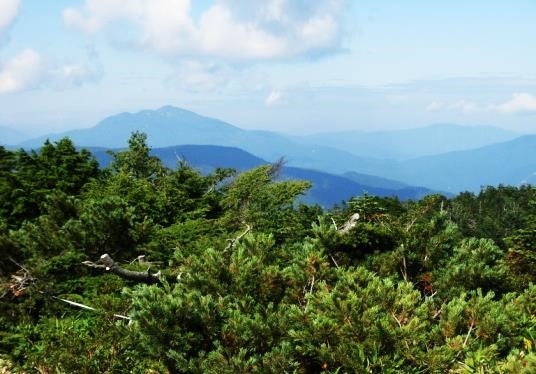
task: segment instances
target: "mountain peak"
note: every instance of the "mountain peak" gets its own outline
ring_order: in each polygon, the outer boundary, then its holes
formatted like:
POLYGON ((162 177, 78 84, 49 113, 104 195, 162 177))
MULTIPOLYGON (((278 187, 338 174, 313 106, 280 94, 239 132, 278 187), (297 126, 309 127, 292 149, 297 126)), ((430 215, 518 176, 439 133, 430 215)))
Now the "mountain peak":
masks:
POLYGON ((194 112, 181 108, 170 105, 164 105, 155 111, 161 114, 184 114, 186 113, 191 114, 195 114, 194 112))

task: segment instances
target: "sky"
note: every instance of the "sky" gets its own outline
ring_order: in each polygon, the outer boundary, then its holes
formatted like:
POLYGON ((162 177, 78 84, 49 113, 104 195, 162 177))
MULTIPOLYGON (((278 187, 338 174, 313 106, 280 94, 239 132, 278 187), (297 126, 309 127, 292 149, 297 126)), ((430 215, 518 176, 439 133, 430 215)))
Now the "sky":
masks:
POLYGON ((448 1, 400 0, 126 0, 0 0, 0 124, 34 135, 93 126, 104 117, 124 111, 132 112, 172 105, 221 119, 243 128, 269 130, 297 134, 355 129, 370 131, 419 127, 437 123, 497 126, 524 133, 536 133, 536 2, 532 0, 452 0, 448 1))

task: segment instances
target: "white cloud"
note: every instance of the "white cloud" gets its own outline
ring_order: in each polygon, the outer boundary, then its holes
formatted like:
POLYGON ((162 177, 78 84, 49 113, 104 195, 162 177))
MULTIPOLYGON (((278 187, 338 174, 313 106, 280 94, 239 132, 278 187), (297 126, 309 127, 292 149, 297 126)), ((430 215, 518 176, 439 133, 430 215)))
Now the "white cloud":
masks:
POLYGON ((536 96, 528 93, 515 93, 510 100, 504 103, 497 106, 497 110, 503 113, 517 113, 536 112, 536 96))
POLYGON ((83 8, 66 8, 63 13, 64 22, 69 26, 90 33, 95 33, 118 21, 126 21, 139 30, 135 41, 139 46, 167 55, 179 55, 221 58, 231 60, 264 60, 290 58, 332 51, 340 47, 341 37, 340 19, 344 0, 326 0, 310 2, 283 0, 268 0, 261 3, 242 0, 219 0, 203 12, 197 21, 192 18, 189 0, 86 0, 83 8))
POLYGON ((103 75, 103 68, 97 53, 93 47, 89 46, 86 50, 87 57, 87 61, 80 63, 69 63, 62 66, 54 71, 55 78, 60 86, 81 86, 86 83, 99 81, 103 75))
POLYGON ((458 110, 461 110, 462 112, 467 114, 482 111, 486 111, 486 109, 481 107, 476 103, 469 101, 465 100, 461 100, 449 106, 450 109, 458 110))
POLYGON ((17 92, 32 88, 39 83, 43 75, 42 59, 38 53, 30 49, 26 49, 11 59, 7 61, 4 65, 0 67, 0 94, 5 93, 17 92))
POLYGON ((427 111, 437 111, 442 109, 444 105, 442 103, 435 101, 431 102, 426 108, 427 111))
POLYGON ((477 113, 486 113, 497 112, 505 114, 528 113, 536 113, 536 96, 528 93, 513 93, 511 99, 503 103, 497 104, 484 104, 466 100, 462 100, 446 105, 442 103, 434 101, 427 106, 425 110, 432 111, 436 111, 444 108, 452 110, 460 111, 466 114, 477 113))
POLYGON ((219 90, 226 88, 234 72, 225 66, 209 63, 203 63, 196 61, 188 60, 180 63, 175 73, 169 79, 166 83, 170 84, 173 86, 193 92, 197 92, 219 90))
POLYGON ((78 86, 91 82, 97 82, 103 77, 103 69, 97 54, 91 47, 87 47, 87 60, 82 62, 70 63, 61 63, 42 56, 37 51, 30 49, 26 49, 0 65, 0 94, 5 94, 23 91, 46 85, 55 89, 61 90, 78 86))
POLYGON ((17 16, 21 0, 0 0, 0 36, 4 30, 12 23, 17 16))
POLYGON ((282 99, 283 95, 284 94, 280 91, 276 90, 272 90, 268 96, 265 101, 265 105, 268 107, 271 107, 277 104, 282 99))
POLYGON ((61 71, 62 80, 69 85, 76 86, 80 86, 87 82, 94 82, 99 80, 102 75, 101 71, 95 69, 91 66, 87 64, 71 64, 62 66, 61 71))

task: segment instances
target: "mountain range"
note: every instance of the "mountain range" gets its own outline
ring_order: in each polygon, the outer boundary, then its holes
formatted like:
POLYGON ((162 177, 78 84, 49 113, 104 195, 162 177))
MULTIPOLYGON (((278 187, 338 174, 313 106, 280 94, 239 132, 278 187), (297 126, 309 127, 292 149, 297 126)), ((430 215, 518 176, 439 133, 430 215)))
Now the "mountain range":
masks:
MULTIPOLYGON (((322 173, 345 179, 344 183, 353 182, 370 192, 374 189, 384 189, 390 193, 414 186, 423 186, 431 190, 455 193, 466 190, 477 192, 481 186, 503 184, 517 185, 535 180, 536 164, 535 151, 536 135, 520 135, 510 131, 486 126, 464 126, 443 124, 414 129, 374 132, 335 132, 301 136, 291 136, 267 131, 245 130, 220 120, 202 116, 190 111, 166 105, 158 110, 145 110, 135 113, 123 113, 107 117, 92 128, 69 131, 28 140, 17 145, 26 148, 40 147, 45 139, 56 140, 68 135, 79 146, 97 146, 110 149, 124 148, 132 131, 142 131, 147 133, 150 145, 158 152, 165 154, 178 145, 200 146, 213 145, 243 150, 250 155, 234 153, 231 158, 234 167, 240 169, 249 162, 256 165, 262 162, 272 162, 281 157, 286 158, 288 169, 295 168, 308 171, 311 179, 313 173, 322 173)), ((215 165, 212 153, 216 152, 219 158, 218 162, 223 163, 225 153, 212 148, 195 147, 196 152, 205 152, 211 161, 205 164, 209 167, 226 165, 215 165)), ((341 180, 332 179, 335 188, 343 189, 341 180)), ((204 168, 203 160, 198 161, 196 167, 204 168)), ((200 157, 201 153, 196 156, 189 152, 190 158, 200 157)), ((3 137, 1 143, 9 143, 3 137)), ((417 189, 419 195, 424 190, 417 189)))
POLYGON ((334 132, 322 133, 294 138, 298 141, 325 146, 336 144, 337 148, 363 157, 398 159, 407 159, 456 151, 473 149, 513 139, 519 136, 517 133, 503 129, 489 126, 464 126, 452 124, 435 124, 427 127, 375 132, 355 131, 334 132))
MULTIPOLYGON (((367 193, 378 196, 396 196, 402 200, 410 199, 415 200, 434 192, 426 188, 408 186, 398 182, 376 177, 364 175, 352 175, 351 178, 335 175, 320 171, 287 166, 283 166, 278 179, 297 179, 308 180, 312 182, 312 187, 304 197, 304 202, 320 204, 325 207, 329 207, 347 200, 352 197, 367 193)), ((185 162, 205 174, 211 172, 217 167, 228 168, 233 168, 239 171, 247 170, 262 165, 268 164, 268 162, 247 152, 237 148, 211 145, 184 145, 178 146, 151 149, 151 154, 158 157, 168 168, 175 168, 180 160, 185 162)), ((105 148, 90 148, 102 167, 108 166, 112 159, 105 148)))
POLYGON ((354 165, 365 164, 380 168, 387 167, 383 161, 372 158, 364 158, 333 147, 320 146, 312 144, 302 144, 287 136, 273 132, 245 130, 219 120, 202 116, 190 111, 169 106, 165 106, 157 110, 146 110, 135 113, 123 113, 108 117, 92 128, 68 131, 63 133, 51 134, 23 142, 19 146, 26 148, 40 147, 47 138, 52 142, 68 135, 78 146, 97 146, 109 148, 120 148, 126 146, 128 138, 133 131, 141 131, 147 134, 151 146, 159 148, 177 145, 219 145, 239 148, 272 162, 284 156, 289 165, 322 170, 334 173, 340 173, 354 169, 354 165))
POLYGON ((477 191, 483 186, 503 184, 518 185, 534 182, 536 173, 536 135, 525 135, 512 140, 470 150, 460 151, 430 156, 422 157, 401 162, 395 172, 390 172, 387 176, 403 181, 451 192, 456 192, 464 190, 477 191))

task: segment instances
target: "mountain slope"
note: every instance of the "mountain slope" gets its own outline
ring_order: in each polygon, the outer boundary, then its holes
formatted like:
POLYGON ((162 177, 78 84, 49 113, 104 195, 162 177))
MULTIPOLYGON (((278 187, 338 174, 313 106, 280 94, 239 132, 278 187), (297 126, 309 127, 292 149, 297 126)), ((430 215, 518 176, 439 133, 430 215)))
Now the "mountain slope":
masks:
POLYGON ((394 189, 402 189, 408 187, 408 184, 398 181, 391 179, 379 177, 371 175, 354 172, 350 171, 342 174, 342 176, 351 180, 358 183, 367 185, 381 188, 394 189))

